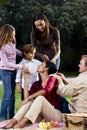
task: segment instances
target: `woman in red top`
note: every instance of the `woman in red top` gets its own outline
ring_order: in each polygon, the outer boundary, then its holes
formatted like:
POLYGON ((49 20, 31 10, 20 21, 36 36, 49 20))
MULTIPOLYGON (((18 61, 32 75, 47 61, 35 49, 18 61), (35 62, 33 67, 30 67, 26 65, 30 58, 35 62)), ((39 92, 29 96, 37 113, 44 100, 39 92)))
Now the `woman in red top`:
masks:
POLYGON ((58 86, 58 82, 56 78, 52 76, 48 76, 51 74, 56 73, 56 67, 54 63, 48 61, 46 62, 42 62, 42 64, 38 66, 37 72, 38 71, 41 77, 41 79, 40 80, 35 82, 32 86, 30 92, 29 91, 30 96, 21 102, 21 107, 14 117, 13 117, 11 121, 5 128, 11 128, 15 125, 16 128, 22 128, 27 122, 33 123, 37 122, 37 118, 41 115, 47 121, 52 121, 50 120, 61 122, 62 120, 61 107, 60 96, 56 94, 56 91, 58 86))

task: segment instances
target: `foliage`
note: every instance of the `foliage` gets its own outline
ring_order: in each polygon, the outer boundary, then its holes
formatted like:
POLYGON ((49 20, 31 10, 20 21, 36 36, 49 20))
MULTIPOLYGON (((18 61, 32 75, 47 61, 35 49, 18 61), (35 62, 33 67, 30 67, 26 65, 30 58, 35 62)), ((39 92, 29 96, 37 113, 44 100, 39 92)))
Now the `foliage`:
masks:
POLYGON ((0 5, 7 4, 11 3, 10 2, 10 0, 0 0, 0 5))
POLYGON ((38 12, 44 12, 48 18, 51 24, 59 29, 61 38, 61 65, 60 69, 62 70, 67 69, 65 70, 73 69, 73 65, 75 70, 76 69, 78 69, 76 67, 82 54, 86 54, 87 50, 86 42, 87 42, 87 0, 54 0, 56 1, 50 0, 45 1, 43 0, 8 0, 9 2, 6 3, 7 0, 2 0, 3 1, 1 5, 0 3, 0 26, 1 26, 6 23, 10 23, 11 24, 16 28, 16 32, 17 46, 20 50, 22 48, 25 43, 30 43, 30 36, 32 25, 33 16, 38 12))

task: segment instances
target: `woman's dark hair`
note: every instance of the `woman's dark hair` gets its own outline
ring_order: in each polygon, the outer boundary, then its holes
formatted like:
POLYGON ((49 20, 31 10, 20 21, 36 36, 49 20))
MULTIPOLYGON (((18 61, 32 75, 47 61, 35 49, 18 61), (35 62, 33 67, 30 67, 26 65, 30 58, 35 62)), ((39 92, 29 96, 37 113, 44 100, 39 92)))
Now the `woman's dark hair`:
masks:
POLYGON ((32 44, 35 40, 36 41, 42 37, 41 32, 37 29, 35 25, 35 21, 40 20, 44 20, 45 22, 45 27, 46 25, 45 30, 43 36, 46 37, 48 36, 51 28, 55 28, 53 27, 52 26, 49 21, 47 17, 42 13, 39 13, 35 15, 33 19, 33 23, 32 27, 31 38, 32 44))
POLYGON ((47 61, 46 62, 46 67, 48 67, 48 75, 53 74, 57 72, 56 66, 53 62, 47 61))
POLYGON ((35 15, 33 19, 33 25, 34 29, 38 31, 38 30, 35 25, 35 21, 40 20, 44 20, 46 25, 47 36, 49 33, 49 26, 51 26, 48 19, 47 18, 43 13, 39 13, 35 15))

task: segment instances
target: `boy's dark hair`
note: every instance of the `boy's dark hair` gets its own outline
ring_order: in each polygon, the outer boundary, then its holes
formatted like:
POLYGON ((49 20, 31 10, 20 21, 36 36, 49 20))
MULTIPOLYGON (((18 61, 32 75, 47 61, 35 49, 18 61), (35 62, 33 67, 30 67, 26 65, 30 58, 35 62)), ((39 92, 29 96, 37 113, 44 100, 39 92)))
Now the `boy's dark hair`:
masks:
POLYGON ((36 51, 36 47, 32 44, 25 44, 22 50, 23 57, 25 52, 27 55, 28 53, 32 53, 35 49, 36 51))
POLYGON ((53 74, 57 72, 56 66, 53 62, 47 61, 46 62, 46 67, 48 67, 48 75, 53 74))

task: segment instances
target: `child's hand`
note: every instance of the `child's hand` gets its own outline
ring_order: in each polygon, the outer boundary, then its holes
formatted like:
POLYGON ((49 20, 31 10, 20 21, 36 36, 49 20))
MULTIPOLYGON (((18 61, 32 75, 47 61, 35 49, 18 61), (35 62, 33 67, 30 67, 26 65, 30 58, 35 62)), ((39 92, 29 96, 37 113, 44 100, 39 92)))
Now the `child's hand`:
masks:
POLYGON ((22 69, 24 73, 29 73, 29 69, 25 66, 23 66, 22 69))

